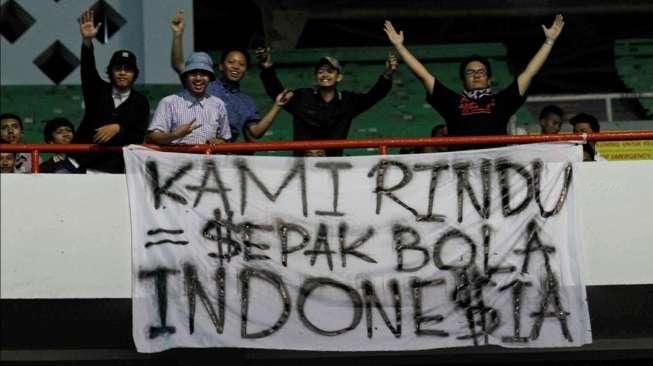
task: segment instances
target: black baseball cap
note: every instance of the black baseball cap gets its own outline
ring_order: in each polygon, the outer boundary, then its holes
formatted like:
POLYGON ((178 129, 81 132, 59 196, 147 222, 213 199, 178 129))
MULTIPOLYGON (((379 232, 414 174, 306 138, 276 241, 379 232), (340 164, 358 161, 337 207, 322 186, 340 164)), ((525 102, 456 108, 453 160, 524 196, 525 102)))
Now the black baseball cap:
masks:
POLYGON ((122 65, 129 66, 138 72, 137 60, 136 62, 136 57, 131 51, 127 50, 117 50, 112 56, 108 68, 111 69, 112 67, 122 65))

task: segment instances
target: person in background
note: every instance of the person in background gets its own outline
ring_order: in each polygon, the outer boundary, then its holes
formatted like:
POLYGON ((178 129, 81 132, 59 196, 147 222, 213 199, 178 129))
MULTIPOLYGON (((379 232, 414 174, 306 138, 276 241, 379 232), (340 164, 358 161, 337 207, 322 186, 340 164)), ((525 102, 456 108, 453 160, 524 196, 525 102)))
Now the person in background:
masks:
MULTIPOLYGON (((431 146, 403 147, 399 149, 399 154, 410 154, 444 152, 448 152, 448 146, 444 145, 433 145, 431 146)), ((438 124, 432 128, 430 136, 433 137, 442 137, 446 136, 446 126, 442 124, 438 124)))
POLYGON ((312 149, 308 150, 305 150, 304 153, 304 157, 325 157, 326 155, 326 151, 323 149, 312 149))
POLYGON ((11 152, 0 152, 0 173, 14 173, 15 171, 16 154, 11 152))
MULTIPOLYGON (((600 133, 600 125, 597 119, 592 115, 585 113, 579 113, 570 119, 569 122, 573 127, 573 133, 600 133)), ((605 161, 607 160, 596 151, 596 142, 592 141, 589 141, 583 145, 583 161, 605 161)))
MULTIPOLYGON (((74 126, 67 118, 55 118, 46 122, 43 133, 45 142, 49 144, 70 144, 74 137, 74 126)), ((70 173, 74 174, 83 172, 79 164, 65 153, 57 153, 49 159, 43 162, 39 166, 40 173, 70 173)))
MULTIPOLYGON (((419 152, 423 153, 446 152, 448 151, 448 146, 444 145, 436 145, 434 146, 425 146, 421 148, 419 152)), ((447 136, 447 130, 446 125, 441 124, 433 127, 431 131, 431 137, 442 137, 447 136)))
MULTIPOLYGON (((4 113, 0 115, 0 139, 2 143, 13 144, 18 144, 22 143, 23 133, 23 120, 18 116, 11 113, 4 113)), ((16 173, 27 173, 31 172, 31 153, 16 153, 14 156, 14 169, 16 173)))
MULTIPOLYGON (((85 114, 73 141, 77 143, 93 143, 108 146, 123 146, 131 144, 142 144, 149 121, 150 108, 148 100, 144 95, 133 89, 133 85, 139 74, 136 57, 133 53, 127 50, 115 51, 106 70, 110 82, 103 81, 96 68, 93 45, 93 39, 97 34, 101 23, 95 24, 92 10, 87 10, 80 17, 80 31, 83 41, 81 52, 81 77, 82 89, 85 106, 85 114)), ((87 172, 124 173, 124 161, 121 153, 94 153, 92 154, 77 154, 73 157, 87 172)))
POLYGON ((541 129, 541 134, 557 134, 560 132, 564 114, 563 110, 559 107, 555 105, 546 105, 541 111, 539 117, 539 122, 541 129))

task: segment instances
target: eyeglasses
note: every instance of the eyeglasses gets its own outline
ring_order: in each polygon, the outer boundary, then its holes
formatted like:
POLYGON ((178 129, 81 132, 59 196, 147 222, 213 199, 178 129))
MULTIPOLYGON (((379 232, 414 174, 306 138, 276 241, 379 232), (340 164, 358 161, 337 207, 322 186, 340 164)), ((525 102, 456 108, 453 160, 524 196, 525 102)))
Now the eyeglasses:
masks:
POLYGON ((472 69, 468 69, 464 71, 465 76, 477 76, 475 75, 482 76, 487 76, 487 70, 485 69, 478 69, 474 70, 472 69))

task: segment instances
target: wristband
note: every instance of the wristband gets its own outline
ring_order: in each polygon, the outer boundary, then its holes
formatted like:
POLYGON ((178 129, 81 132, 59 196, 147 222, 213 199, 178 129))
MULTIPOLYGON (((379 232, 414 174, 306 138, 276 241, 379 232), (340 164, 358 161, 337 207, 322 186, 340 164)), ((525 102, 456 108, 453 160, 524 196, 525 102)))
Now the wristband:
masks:
POLYGON ((544 43, 545 44, 551 46, 555 45, 554 44, 554 41, 550 39, 547 38, 544 43))

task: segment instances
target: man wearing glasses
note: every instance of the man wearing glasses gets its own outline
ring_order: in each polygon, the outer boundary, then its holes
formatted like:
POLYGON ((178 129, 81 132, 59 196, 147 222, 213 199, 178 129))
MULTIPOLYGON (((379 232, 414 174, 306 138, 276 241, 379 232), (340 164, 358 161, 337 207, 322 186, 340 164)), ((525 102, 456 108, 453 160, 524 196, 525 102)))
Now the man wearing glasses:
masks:
POLYGON ((425 87, 427 94, 426 101, 442 115, 446 122, 449 136, 490 135, 507 135, 506 127, 510 118, 525 101, 525 95, 531 81, 546 61, 556 40, 561 32, 564 25, 562 15, 557 15, 552 25, 548 28, 542 26, 546 38, 542 45, 527 66, 511 85, 496 94, 490 89, 492 74, 492 70, 489 62, 486 58, 476 55, 467 58, 460 64, 459 73, 464 89, 462 94, 456 93, 445 86, 420 63, 408 50, 404 45, 404 39, 403 32, 397 32, 390 22, 386 21, 384 29, 389 39, 408 66, 425 87))

